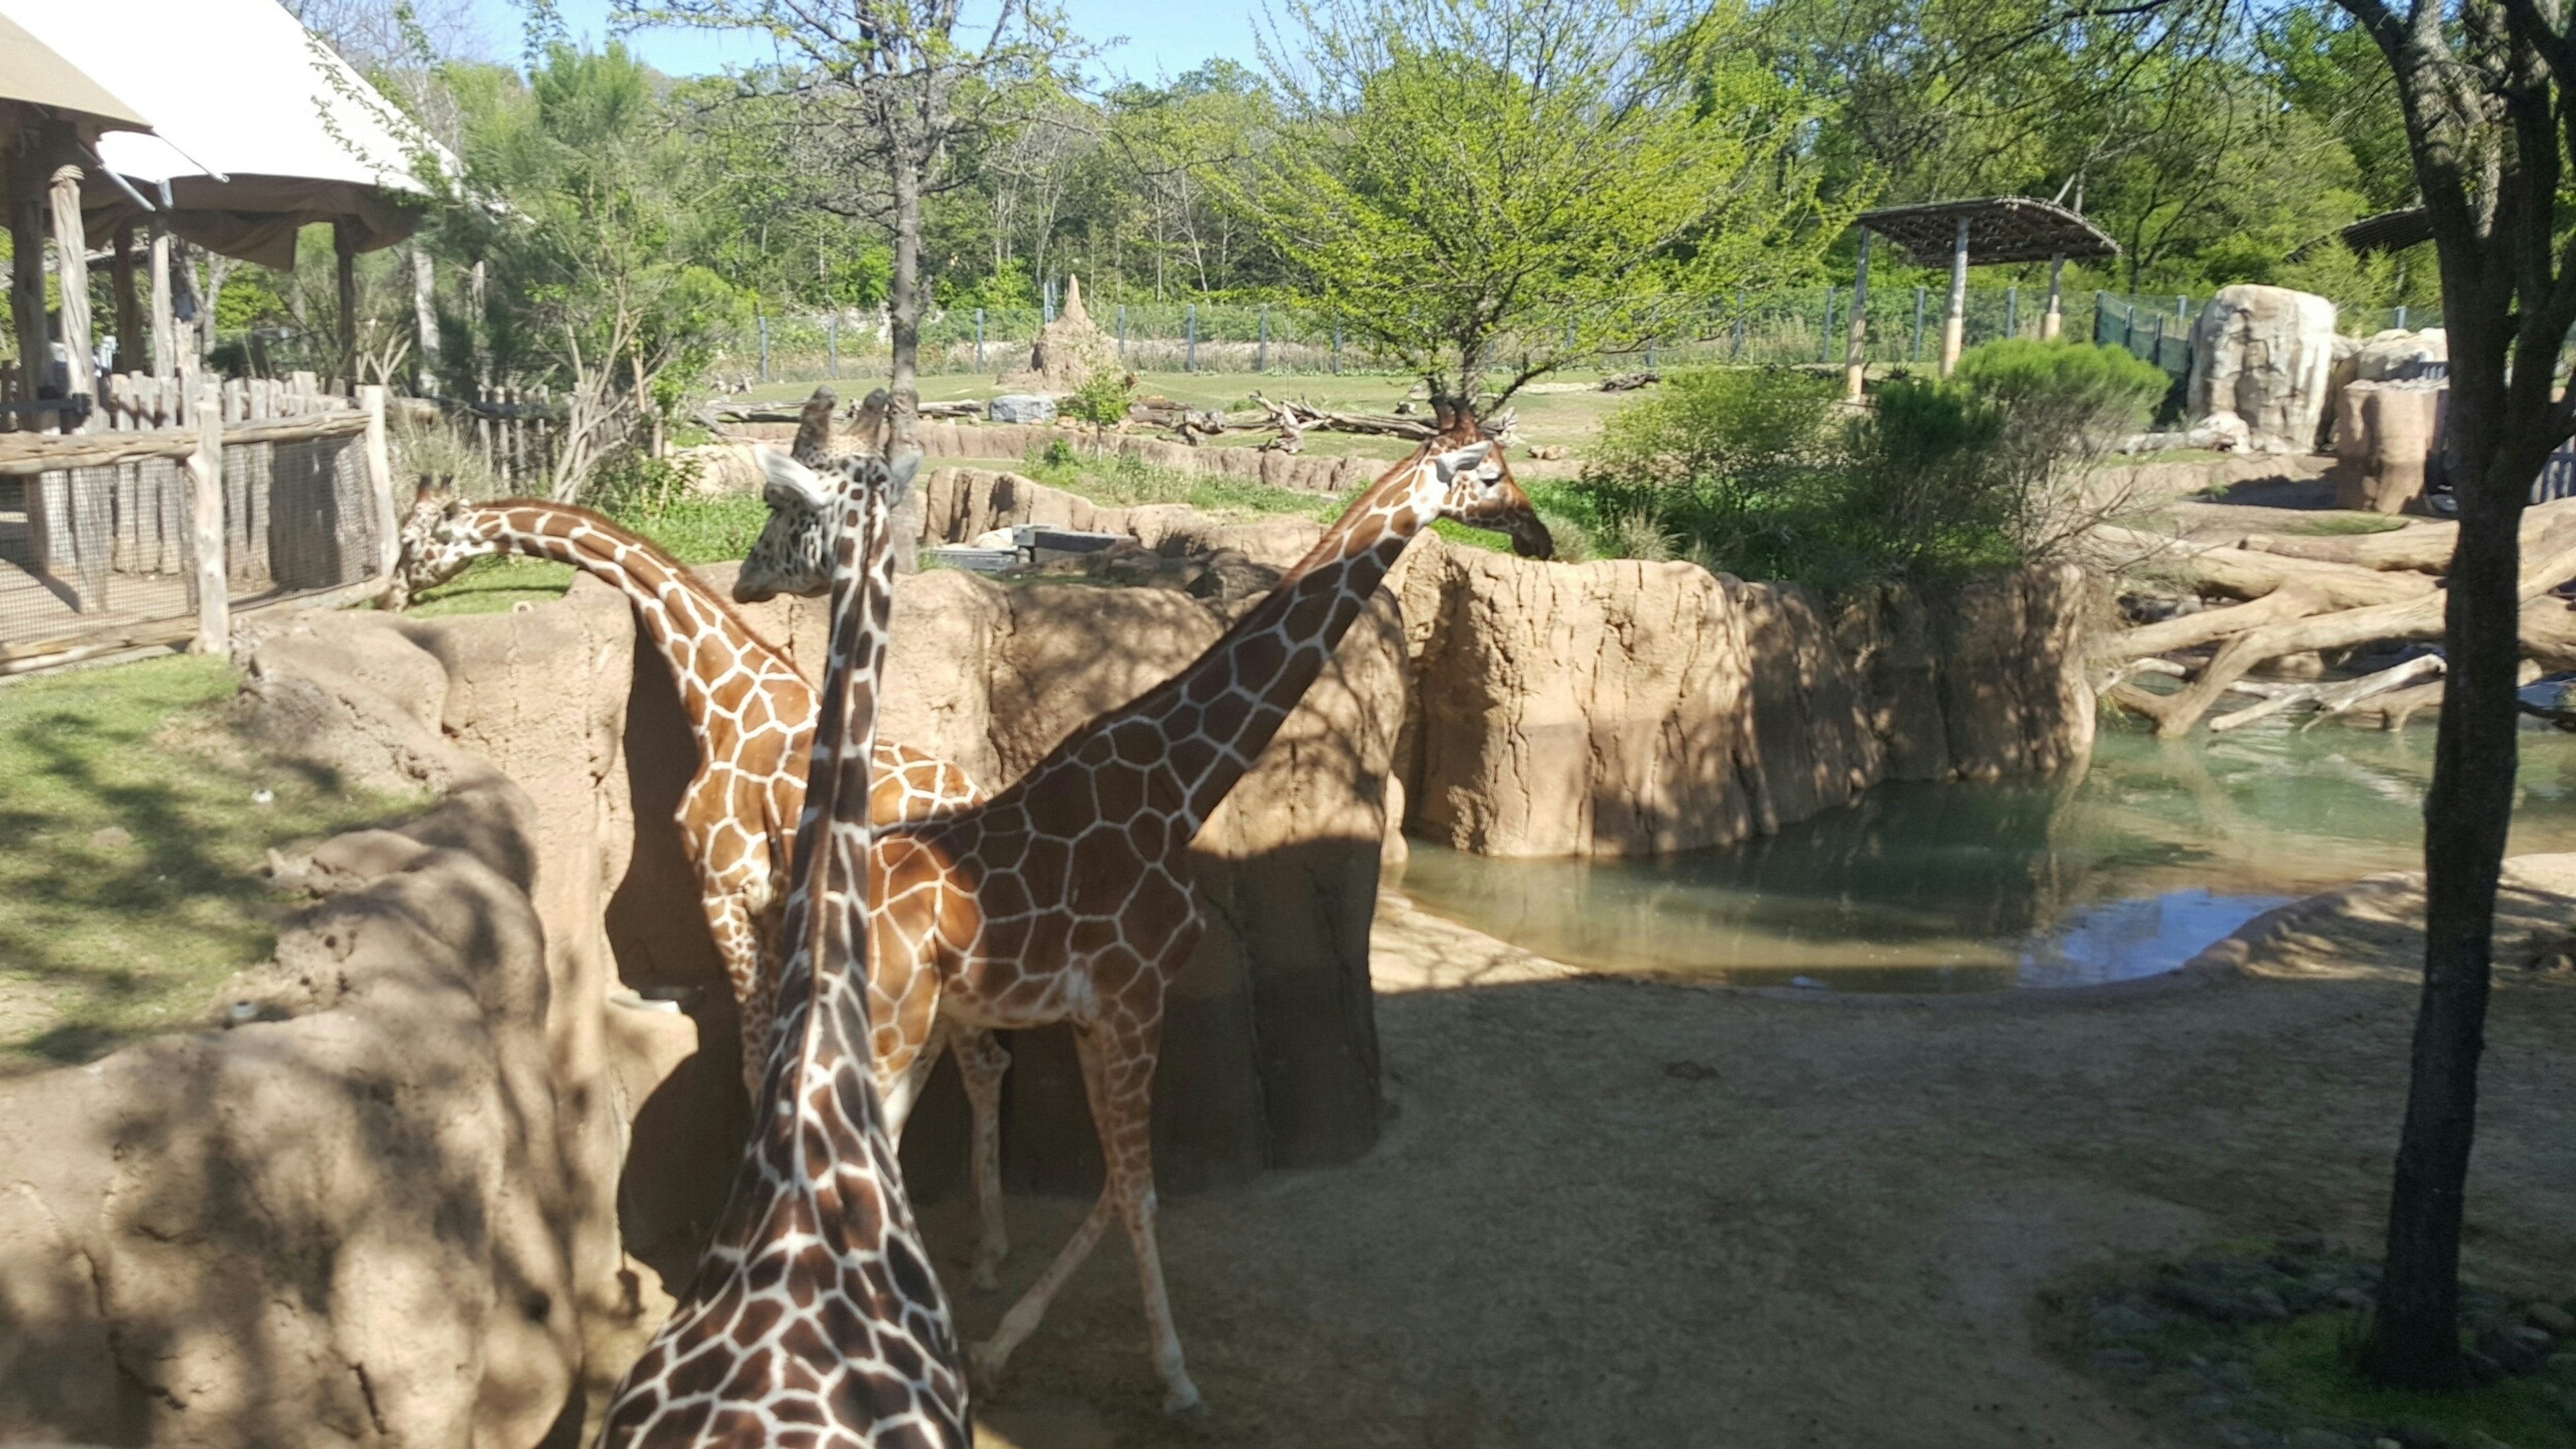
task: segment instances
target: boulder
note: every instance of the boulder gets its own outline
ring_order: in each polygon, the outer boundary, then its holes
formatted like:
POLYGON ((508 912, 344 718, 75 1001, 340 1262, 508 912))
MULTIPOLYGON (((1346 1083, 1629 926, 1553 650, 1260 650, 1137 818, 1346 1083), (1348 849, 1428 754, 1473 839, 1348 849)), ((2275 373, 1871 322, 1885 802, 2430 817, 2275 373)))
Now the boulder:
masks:
POLYGON ((2336 507, 2396 514, 2423 494, 2438 449, 2448 390, 2445 380, 2421 378, 2405 380, 2355 380, 2338 396, 2335 432, 2337 461, 2333 475, 2336 507))
POLYGON ((998 395, 987 402, 987 416, 992 422, 1014 424, 1044 424, 1052 421, 1056 415, 1056 405, 1051 397, 1032 394, 1015 393, 998 395))
POLYGON ((2328 397, 2335 360, 2335 307, 2328 299, 2285 288, 2240 283, 2221 289, 2201 311, 2192 331, 2192 365, 2187 387, 2187 413, 2196 425, 2231 416, 2244 422, 2249 450, 2260 452, 2305 452, 2313 446, 2328 397))
POLYGON ((2446 332, 2438 327, 2411 332, 2403 329, 2387 329, 2371 336, 2351 355, 2354 381, 2394 381, 2424 377, 2429 364, 2448 363, 2446 332))

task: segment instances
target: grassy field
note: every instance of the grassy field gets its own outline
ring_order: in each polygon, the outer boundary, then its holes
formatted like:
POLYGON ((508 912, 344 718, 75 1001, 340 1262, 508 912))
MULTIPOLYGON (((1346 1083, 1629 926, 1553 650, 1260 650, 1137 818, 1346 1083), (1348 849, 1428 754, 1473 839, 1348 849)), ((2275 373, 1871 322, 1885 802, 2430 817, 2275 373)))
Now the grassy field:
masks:
POLYGON ((296 851, 340 831, 399 819, 425 806, 425 799, 353 789, 330 773, 264 756, 226 728, 221 710, 239 678, 223 660, 187 655, 35 678, 0 687, 0 834, 11 845, 0 853, 0 1077, 95 1058, 125 1040, 201 1019, 217 984, 272 950, 278 923, 297 904, 269 887, 266 850, 296 851))

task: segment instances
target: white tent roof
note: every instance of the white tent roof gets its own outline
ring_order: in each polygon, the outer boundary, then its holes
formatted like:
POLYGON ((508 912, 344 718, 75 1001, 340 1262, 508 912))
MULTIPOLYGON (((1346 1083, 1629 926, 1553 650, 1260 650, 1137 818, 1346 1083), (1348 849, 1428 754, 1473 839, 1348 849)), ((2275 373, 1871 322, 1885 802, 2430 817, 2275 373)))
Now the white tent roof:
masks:
MULTIPOLYGON (((313 220, 356 220, 363 250, 394 244, 412 231, 413 211, 396 198, 423 190, 413 168, 421 155, 453 176, 455 164, 340 58, 272 0, 0 0, 0 15, 15 21, 115 94, 135 99, 158 134, 116 133, 98 142, 100 160, 150 195, 150 183, 169 182, 176 204, 174 228, 194 242, 275 267, 292 265, 295 228, 313 220)), ((102 192, 96 202, 110 210, 129 205, 102 192)))
POLYGON ((86 117, 107 128, 141 128, 148 124, 138 111, 0 14, 0 99, 26 102, 86 117))

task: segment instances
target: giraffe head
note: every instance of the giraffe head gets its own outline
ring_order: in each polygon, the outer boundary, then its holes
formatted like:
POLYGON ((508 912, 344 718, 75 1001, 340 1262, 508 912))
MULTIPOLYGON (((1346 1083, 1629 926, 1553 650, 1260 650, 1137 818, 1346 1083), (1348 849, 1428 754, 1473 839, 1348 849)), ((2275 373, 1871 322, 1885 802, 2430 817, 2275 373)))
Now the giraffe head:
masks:
POLYGON ((764 495, 771 515, 740 568, 732 593, 737 602, 758 603, 782 593, 810 597, 829 593, 845 495, 853 488, 884 488, 889 512, 897 508, 909 489, 923 456, 911 450, 891 460, 869 454, 847 454, 810 467, 783 453, 764 447, 756 451, 765 476, 764 495))
POLYGON ((1553 557, 1553 540, 1530 500, 1510 474, 1501 442, 1485 437, 1471 410, 1464 404, 1441 400, 1434 402, 1438 431, 1428 446, 1426 474, 1436 485, 1436 497, 1427 503, 1434 515, 1509 536, 1517 556, 1545 560, 1553 557))
POLYGON ((414 593, 443 583, 462 571, 479 552, 489 551, 463 545, 455 523, 464 504, 456 495, 451 476, 423 477, 418 484, 415 502, 399 528, 399 557, 384 599, 386 609, 404 609, 414 593))

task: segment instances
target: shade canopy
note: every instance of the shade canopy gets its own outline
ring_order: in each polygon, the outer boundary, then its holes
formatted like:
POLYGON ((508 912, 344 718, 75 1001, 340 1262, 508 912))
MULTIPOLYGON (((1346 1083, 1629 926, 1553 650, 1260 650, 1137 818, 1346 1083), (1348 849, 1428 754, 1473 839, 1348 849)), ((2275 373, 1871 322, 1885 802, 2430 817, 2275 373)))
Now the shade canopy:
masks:
POLYGON ((2432 239, 2432 229, 2427 210, 2421 206, 2376 214, 2354 222, 2340 229, 2338 234, 2349 249, 2357 254, 2398 251, 2432 239))
POLYGON ((2025 197, 1998 197, 1922 203, 1863 212, 1856 224, 1893 242, 1921 266, 1946 265, 1950 260, 1961 218, 1968 222, 1968 261, 1973 265, 2038 261, 2061 256, 2078 259, 2118 256, 2119 245, 2076 212, 2057 203, 2025 197))
MULTIPOLYGON (((149 197, 166 182, 175 208, 166 219, 179 236, 217 252, 279 268, 292 267, 298 228, 322 220, 350 224, 360 251, 390 246, 411 234, 428 190, 417 169, 454 176, 454 162, 321 41, 272 0, 0 0, 0 12, 118 94, 141 97, 156 135, 121 133, 100 138, 99 159, 149 197)), ((141 214, 113 184, 91 188, 85 206, 101 229, 141 214)))
POLYGON ((0 100, 23 102, 90 120, 104 129, 144 129, 149 124, 137 110, 7 17, 0 14, 0 100))

